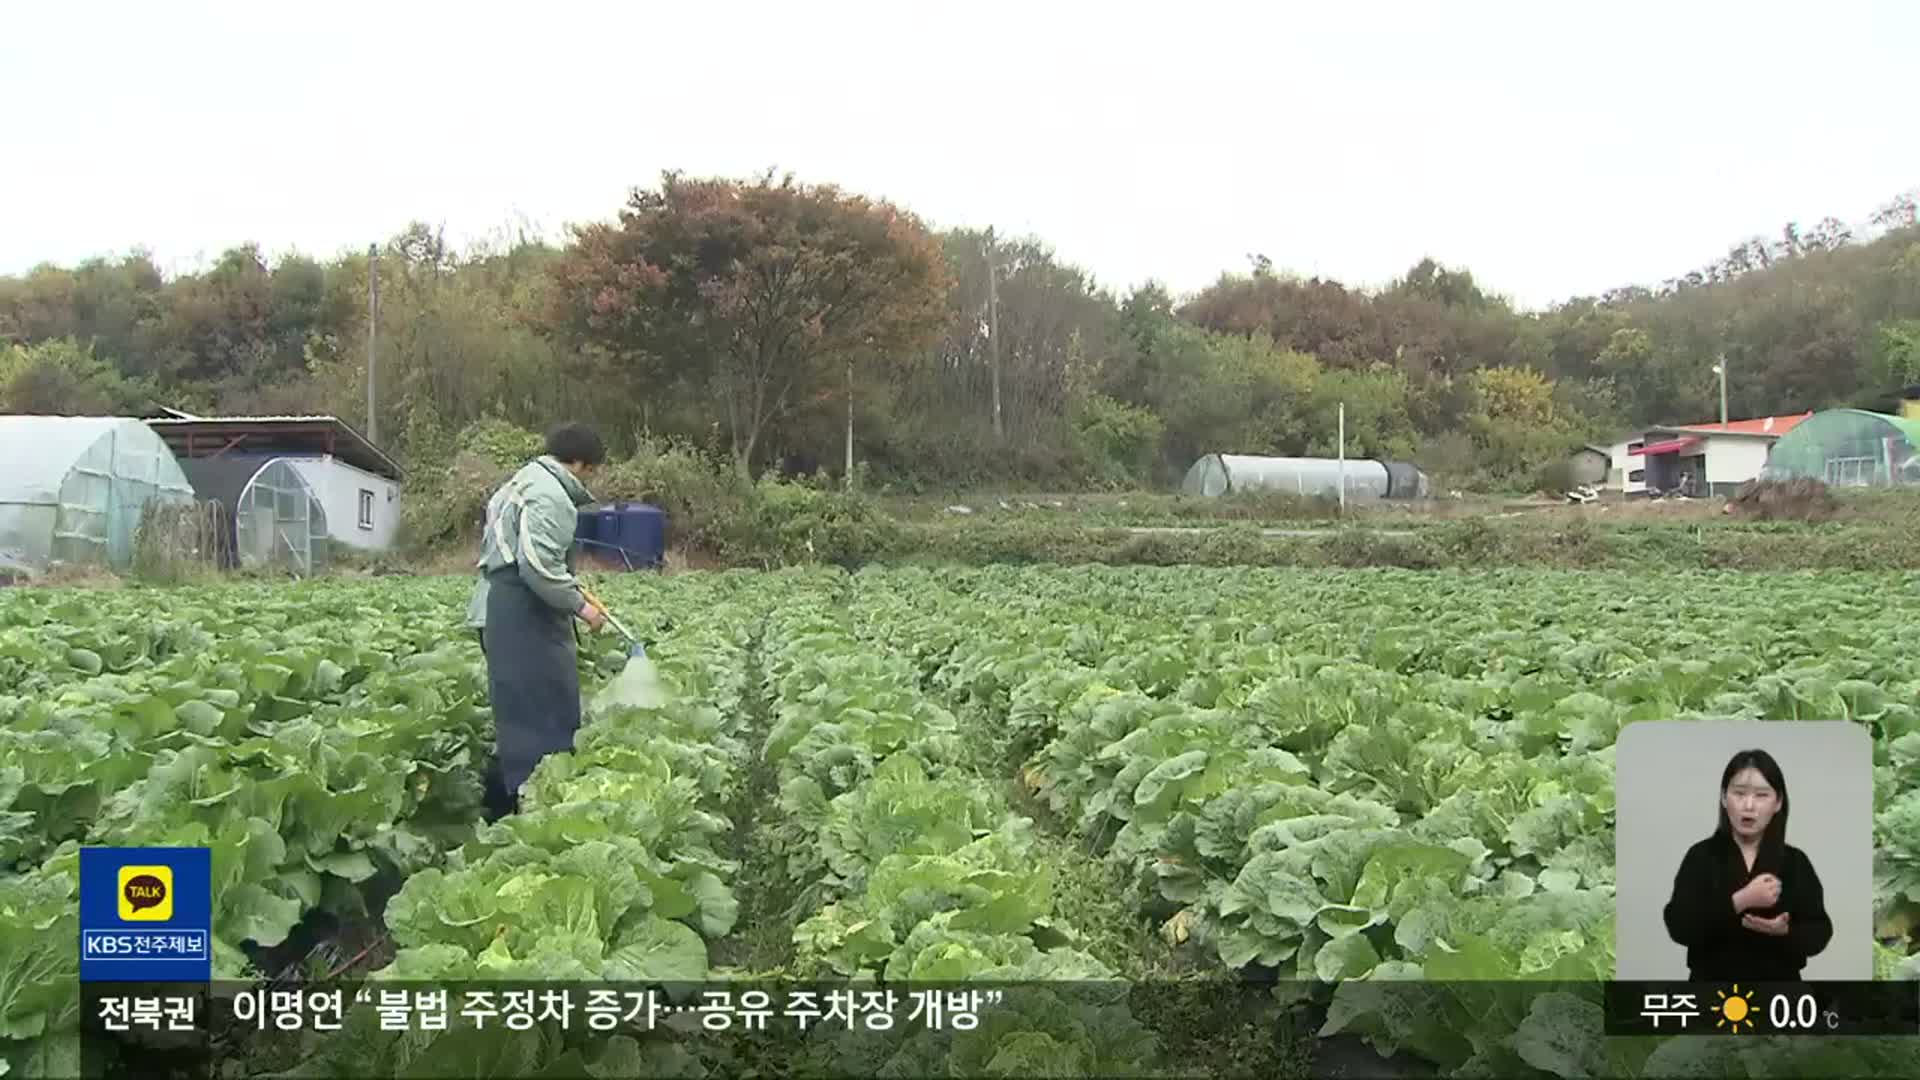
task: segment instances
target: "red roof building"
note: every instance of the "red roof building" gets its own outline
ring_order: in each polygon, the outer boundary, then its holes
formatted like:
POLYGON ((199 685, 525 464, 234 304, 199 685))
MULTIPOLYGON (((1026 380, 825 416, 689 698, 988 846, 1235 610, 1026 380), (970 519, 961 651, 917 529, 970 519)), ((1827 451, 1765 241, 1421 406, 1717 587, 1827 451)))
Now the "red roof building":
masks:
POLYGON ((1776 438, 1786 433, 1813 415, 1812 410, 1804 413, 1780 416, 1772 416, 1728 421, 1724 427, 1716 421, 1677 425, 1670 429, 1659 429, 1704 433, 1726 433, 1764 436, 1776 438))
POLYGON ((1677 491, 1692 495, 1727 494, 1759 476, 1766 465, 1773 442, 1813 415, 1808 413, 1729 420, 1724 426, 1716 421, 1650 427, 1636 435, 1623 438, 1611 447, 1612 466, 1607 486, 1626 495, 1636 495, 1677 491))

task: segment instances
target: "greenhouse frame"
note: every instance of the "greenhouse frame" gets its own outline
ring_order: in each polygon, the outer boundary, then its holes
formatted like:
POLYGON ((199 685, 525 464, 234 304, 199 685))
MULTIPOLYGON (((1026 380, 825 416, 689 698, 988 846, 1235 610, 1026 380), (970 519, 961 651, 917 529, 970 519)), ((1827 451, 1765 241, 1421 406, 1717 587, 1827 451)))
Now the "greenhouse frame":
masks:
POLYGON ((1839 409, 1816 412, 1774 443, 1761 477, 1771 479, 1813 478, 1836 487, 1888 487, 1920 484, 1920 419, 1851 409, 1839 409))
POLYGON ((329 561, 330 543, 326 511, 293 460, 275 455, 225 455, 181 460, 182 469, 201 497, 217 501, 227 511, 224 527, 228 564, 252 568, 278 568, 304 576, 323 570, 329 561))
POLYGON ((1214 498, 1231 492, 1270 491, 1306 496, 1326 495, 1338 497, 1343 485, 1349 498, 1412 499, 1429 495, 1429 480, 1414 464, 1357 459, 1297 458, 1209 453, 1198 459, 1185 475, 1181 485, 1181 494, 1214 498))
POLYGON ((16 415, 0 417, 0 496, 0 565, 35 573, 55 564, 93 565, 125 570, 132 562, 135 532, 149 503, 194 503, 194 490, 171 450, 146 424, 131 418, 16 415))

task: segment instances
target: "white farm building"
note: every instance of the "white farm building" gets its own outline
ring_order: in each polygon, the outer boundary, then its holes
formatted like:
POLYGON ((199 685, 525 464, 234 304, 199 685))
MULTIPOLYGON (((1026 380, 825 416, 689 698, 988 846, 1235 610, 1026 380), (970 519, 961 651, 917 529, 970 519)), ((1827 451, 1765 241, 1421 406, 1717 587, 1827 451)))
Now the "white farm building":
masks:
POLYGON ((233 513, 240 557, 244 563, 287 557, 306 566, 329 545, 372 551, 387 550, 394 540, 399 520, 402 471, 396 462, 343 420, 330 416, 198 417, 177 414, 145 421, 171 449, 202 498, 218 499, 233 513))
POLYGON ((1733 420, 1724 425, 1714 422, 1652 427, 1622 436, 1607 448, 1610 459, 1605 488, 1630 497, 1675 491, 1698 496, 1728 494, 1762 475, 1775 442, 1813 414, 1809 413, 1733 420))

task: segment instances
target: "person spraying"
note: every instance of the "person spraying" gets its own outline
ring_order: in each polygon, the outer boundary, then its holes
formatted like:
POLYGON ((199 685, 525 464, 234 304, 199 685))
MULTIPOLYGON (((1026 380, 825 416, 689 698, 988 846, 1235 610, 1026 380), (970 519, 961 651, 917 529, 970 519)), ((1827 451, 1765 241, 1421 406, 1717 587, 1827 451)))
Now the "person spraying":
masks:
POLYGON ((562 424, 546 435, 545 453, 519 469, 489 500, 477 569, 480 575, 469 605, 468 624, 479 631, 496 730, 496 756, 486 781, 485 816, 491 822, 517 810, 520 788, 545 756, 570 749, 583 714, 573 621, 576 617, 596 632, 606 621, 606 611, 589 598, 575 574, 574 542, 579 508, 594 500, 584 483, 607 458, 599 434, 580 424, 562 424))

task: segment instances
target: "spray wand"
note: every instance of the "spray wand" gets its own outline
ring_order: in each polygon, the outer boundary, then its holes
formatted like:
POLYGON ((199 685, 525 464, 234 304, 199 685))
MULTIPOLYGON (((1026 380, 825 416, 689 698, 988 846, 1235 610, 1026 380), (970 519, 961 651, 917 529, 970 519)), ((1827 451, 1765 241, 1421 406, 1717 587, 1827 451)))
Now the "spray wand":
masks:
POLYGON ((646 707, 658 706, 666 702, 667 694, 642 642, 617 620, 599 598, 583 588, 582 592, 585 599, 604 614, 607 622, 630 643, 628 663, 619 676, 604 689, 596 700, 596 705, 630 705, 646 707))

